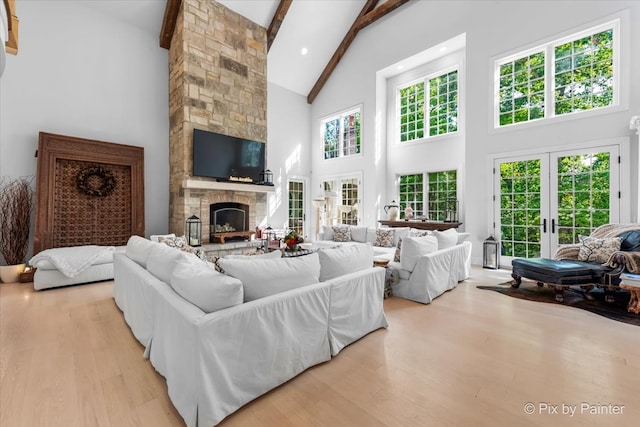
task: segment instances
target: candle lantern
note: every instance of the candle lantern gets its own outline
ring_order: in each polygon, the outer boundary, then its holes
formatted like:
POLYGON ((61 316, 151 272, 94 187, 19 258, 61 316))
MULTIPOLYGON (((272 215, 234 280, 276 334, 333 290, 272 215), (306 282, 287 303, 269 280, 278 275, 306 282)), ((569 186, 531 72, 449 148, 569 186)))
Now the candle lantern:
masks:
POLYGON ((186 220, 185 233, 188 245, 194 247, 201 246, 201 220, 197 216, 193 215, 186 220))
POLYGON ((500 269, 500 242, 496 240, 493 236, 489 236, 483 243, 483 268, 496 269, 500 269))
POLYGON ((444 222, 458 222, 458 200, 451 198, 447 198, 445 201, 445 217, 444 222))
POLYGON ((260 183, 264 185, 273 185, 273 174, 269 169, 261 171, 259 179, 260 179, 260 183))

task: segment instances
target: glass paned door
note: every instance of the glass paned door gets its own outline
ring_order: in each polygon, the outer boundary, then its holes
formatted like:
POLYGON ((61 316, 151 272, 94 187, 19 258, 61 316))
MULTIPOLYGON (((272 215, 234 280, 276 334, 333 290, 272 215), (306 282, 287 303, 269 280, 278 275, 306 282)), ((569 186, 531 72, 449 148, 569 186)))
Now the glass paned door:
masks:
POLYGON ((619 187, 618 146, 596 148, 587 152, 583 150, 551 153, 551 164, 554 169, 551 175, 551 188, 555 190, 557 196, 550 202, 553 214, 551 222, 553 245, 579 243, 579 235, 587 236, 598 226, 619 221, 619 187))
POLYGON ((304 234, 305 206, 304 199, 304 182, 296 180, 289 180, 288 185, 289 204, 288 213, 288 228, 291 230, 295 230, 299 235, 303 236, 304 234))
POLYGON ((548 197, 544 188, 548 188, 548 173, 547 164, 539 155, 528 158, 510 159, 500 159, 496 166, 497 187, 499 191, 496 197, 497 214, 496 228, 499 232, 502 255, 510 258, 515 257, 531 258, 541 256, 543 247, 548 247, 548 234, 543 232, 546 228, 545 222, 548 209, 548 197))
POLYGON ((619 221, 619 160, 617 146, 603 146, 598 148, 545 153, 515 158, 495 159, 495 195, 494 212, 496 236, 501 242, 503 255, 508 263, 512 257, 551 257, 558 246, 564 244, 579 243, 579 235, 588 235, 598 226, 619 221))

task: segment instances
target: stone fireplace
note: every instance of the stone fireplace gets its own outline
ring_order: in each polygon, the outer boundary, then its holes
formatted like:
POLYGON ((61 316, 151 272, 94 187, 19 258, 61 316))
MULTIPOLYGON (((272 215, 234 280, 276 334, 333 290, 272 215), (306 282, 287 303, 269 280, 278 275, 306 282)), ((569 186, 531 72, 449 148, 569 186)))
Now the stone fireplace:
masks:
POLYGON ((182 0, 169 51, 170 177, 170 198, 169 231, 180 235, 184 233, 185 220, 193 214, 201 218, 203 243, 209 243, 212 231, 210 205, 217 203, 234 203, 248 206, 248 231, 253 231, 267 216, 267 192, 274 189, 250 184, 217 182, 213 179, 192 177, 192 138, 194 128, 215 132, 266 143, 267 135, 267 85, 266 74, 267 44, 266 29, 212 0, 182 0))

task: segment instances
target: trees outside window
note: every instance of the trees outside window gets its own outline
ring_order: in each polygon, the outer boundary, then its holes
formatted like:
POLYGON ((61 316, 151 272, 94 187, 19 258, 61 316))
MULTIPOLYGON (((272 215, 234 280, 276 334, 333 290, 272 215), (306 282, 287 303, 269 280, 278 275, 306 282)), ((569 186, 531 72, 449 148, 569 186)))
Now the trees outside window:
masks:
POLYGON ((617 104, 616 93, 619 72, 615 67, 619 21, 614 21, 546 44, 496 61, 496 87, 495 126, 500 127, 573 113, 609 107, 617 104))
POLYGON ((361 150, 361 118, 360 107, 328 118, 322 121, 323 143, 323 147, 324 159, 329 159, 350 156, 360 154, 361 150))
POLYGON ((458 130, 458 69, 423 78, 419 81, 398 88, 397 97, 398 101, 399 141, 403 143, 455 132, 458 130))

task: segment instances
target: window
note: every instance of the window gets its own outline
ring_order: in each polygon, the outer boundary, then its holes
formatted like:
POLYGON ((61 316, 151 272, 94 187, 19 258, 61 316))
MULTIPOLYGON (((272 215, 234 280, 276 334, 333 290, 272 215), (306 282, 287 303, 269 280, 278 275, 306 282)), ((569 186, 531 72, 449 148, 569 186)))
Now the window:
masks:
POLYGON ((428 219, 440 221, 445 221, 445 212, 447 205, 447 199, 457 199, 457 172, 454 170, 450 171, 434 172, 427 174, 428 178, 428 219))
POLYGON ((322 127, 324 146, 324 159, 328 159, 349 156, 361 153, 361 119, 360 108, 328 118, 322 121, 322 127))
POLYGON ((304 221, 305 217, 304 212, 304 181, 290 180, 288 192, 289 194, 288 221, 288 227, 290 230, 294 230, 300 235, 304 235, 304 221))
POLYGON ((499 91, 500 125, 505 125, 542 118, 544 114, 545 87, 544 82, 545 52, 542 51, 507 62, 500 66, 500 87, 499 91))
POLYGON ((326 215, 325 222, 328 224, 341 224, 358 225, 360 214, 360 178, 356 176, 346 176, 348 177, 333 178, 323 181, 322 186, 324 190, 326 199, 325 204, 325 211, 326 215))
POLYGON ((415 218, 423 216, 424 212, 424 174, 414 174, 412 175, 403 175, 399 177, 399 206, 401 207, 400 218, 404 220, 404 210, 407 206, 411 206, 415 218))
POLYGON ((505 126, 582 111, 592 110, 616 105, 617 70, 615 66, 617 37, 619 22, 615 21, 546 44, 537 48, 496 61, 496 127, 505 126))
POLYGON ((428 101, 428 124, 427 137, 431 137, 458 131, 457 119, 458 105, 458 71, 454 70, 449 72, 426 78, 423 80, 398 89, 399 142, 408 142, 425 138, 425 112, 427 108, 426 104, 428 101), (429 97, 424 97, 426 92, 429 97))
POLYGON ((407 206, 411 206, 416 218, 423 217, 430 220, 443 221, 446 219, 447 202, 449 202, 457 200, 457 170, 449 170, 451 171, 432 172, 420 174, 403 175, 399 176, 399 190, 398 195, 399 201, 399 205, 401 209, 400 218, 404 218, 404 210, 407 206))

